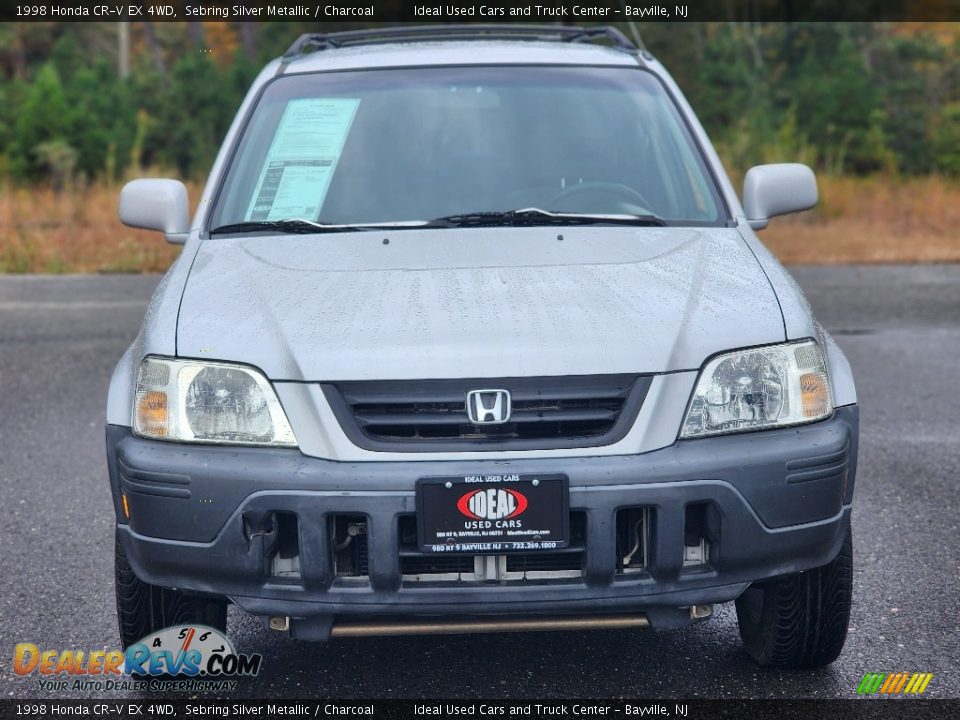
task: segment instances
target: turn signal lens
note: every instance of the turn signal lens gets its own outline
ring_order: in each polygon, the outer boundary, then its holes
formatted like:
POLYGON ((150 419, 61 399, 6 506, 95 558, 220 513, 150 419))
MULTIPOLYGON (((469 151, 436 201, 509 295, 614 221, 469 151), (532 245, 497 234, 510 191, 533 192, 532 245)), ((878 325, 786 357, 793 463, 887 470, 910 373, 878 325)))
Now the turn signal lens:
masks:
POLYGON ((137 429, 142 435, 154 437, 166 437, 169 433, 168 401, 166 392, 151 390, 137 392, 136 411, 137 429))
POLYGON ((813 372, 801 375, 800 380, 803 414, 805 418, 820 418, 832 411, 831 405, 828 381, 825 372, 813 372))

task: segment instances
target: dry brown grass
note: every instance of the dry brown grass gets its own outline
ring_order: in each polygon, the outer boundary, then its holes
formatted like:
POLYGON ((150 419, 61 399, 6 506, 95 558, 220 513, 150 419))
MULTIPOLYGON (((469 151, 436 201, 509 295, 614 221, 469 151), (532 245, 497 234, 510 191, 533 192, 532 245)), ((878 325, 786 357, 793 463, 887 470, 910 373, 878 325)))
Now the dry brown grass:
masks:
MULTIPOLYGON (((179 249, 166 243, 159 233, 131 229, 121 224, 116 214, 120 187, 97 185, 57 193, 49 187, 16 187, 0 184, 0 272, 15 273, 34 273, 150 272, 165 270, 176 256, 179 249)), ((191 198, 199 197, 199 187, 191 187, 191 198)))
POLYGON ((960 184, 937 177, 916 178, 907 180, 880 178, 820 177, 820 203, 814 211, 775 219, 759 236, 784 264, 896 263, 960 262, 960 184))
MULTIPOLYGON (((960 184, 935 177, 905 180, 874 178, 820 177, 821 203, 815 211, 775 220, 759 236, 783 262, 790 264, 960 262, 960 184)), ((153 272, 166 269, 179 250, 165 243, 159 234, 127 228, 118 221, 116 209, 120 187, 97 185, 58 193, 48 188, 23 188, 0 184, 0 272, 27 273, 153 272)), ((199 197, 200 185, 192 184, 189 192, 194 203, 199 197)))

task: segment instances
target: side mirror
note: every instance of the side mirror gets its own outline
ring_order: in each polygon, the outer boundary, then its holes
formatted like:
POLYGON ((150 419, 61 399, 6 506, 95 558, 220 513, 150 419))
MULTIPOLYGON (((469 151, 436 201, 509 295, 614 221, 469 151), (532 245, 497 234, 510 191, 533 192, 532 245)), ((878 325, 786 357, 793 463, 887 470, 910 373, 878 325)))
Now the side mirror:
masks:
POLYGON ((122 222, 131 227, 160 231, 164 233, 168 242, 182 245, 186 240, 190 230, 188 193, 186 188, 182 182, 170 179, 139 179, 126 183, 121 192, 119 206, 119 215, 122 222))
POLYGON ((818 200, 818 190, 814 172, 806 165, 795 163, 757 165, 748 171, 744 180, 743 203, 748 223, 754 229, 761 229, 766 227, 771 217, 806 210, 815 206, 818 200))

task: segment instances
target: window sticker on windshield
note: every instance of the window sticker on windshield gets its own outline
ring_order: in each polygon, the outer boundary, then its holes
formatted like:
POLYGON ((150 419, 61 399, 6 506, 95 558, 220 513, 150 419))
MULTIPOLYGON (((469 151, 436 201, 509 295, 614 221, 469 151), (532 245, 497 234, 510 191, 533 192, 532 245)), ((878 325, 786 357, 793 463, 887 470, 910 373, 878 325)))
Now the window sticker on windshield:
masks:
POLYGON ((252 221, 267 221, 287 219, 318 219, 332 176, 354 119, 360 100, 343 98, 292 100, 286 107, 267 155, 246 218, 252 221))

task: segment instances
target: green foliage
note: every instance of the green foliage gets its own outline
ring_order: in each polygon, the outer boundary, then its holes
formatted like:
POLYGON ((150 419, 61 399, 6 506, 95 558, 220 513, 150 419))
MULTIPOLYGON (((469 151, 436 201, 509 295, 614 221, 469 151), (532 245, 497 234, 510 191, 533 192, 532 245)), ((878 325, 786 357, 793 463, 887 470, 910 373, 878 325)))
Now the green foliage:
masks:
POLYGON ((960 177, 960 102, 955 102, 947 105, 943 108, 934 132, 934 139, 932 145, 936 162, 936 169, 955 177, 960 177))
POLYGON ((10 132, 9 125, 9 101, 7 97, 9 93, 4 86, 0 85, 0 149, 6 148, 9 142, 9 136, 10 132))
POLYGON ((147 151, 146 164, 170 164, 177 168, 180 174, 186 176, 206 169, 213 157, 229 121, 228 115, 235 111, 237 104, 225 88, 224 76, 219 74, 211 61, 205 56, 195 53, 184 55, 172 68, 170 79, 156 79, 155 100, 146 105, 151 119, 145 145, 147 151))
POLYGON ((947 103, 959 100, 957 80, 960 75, 960 45, 889 23, 758 23, 732 22, 704 24, 644 24, 642 29, 647 45, 676 75, 724 160, 738 171, 760 162, 798 160, 832 172, 867 174, 880 171, 920 174, 945 167, 943 158, 956 154, 947 103))
POLYGON ((820 146, 829 149, 824 159, 829 160, 834 170, 851 170, 857 173, 872 172, 882 168, 885 157, 885 140, 883 132, 876 125, 880 108, 880 95, 852 41, 846 37, 838 37, 833 53, 824 53, 814 45, 810 46, 791 83, 798 124, 820 146))
POLYGON ((67 103, 57 70, 51 62, 41 67, 32 83, 17 117, 10 151, 12 172, 19 178, 35 179, 44 175, 47 169, 42 158, 37 158, 36 149, 43 143, 50 141, 65 141, 67 103))
POLYGON ((944 98, 944 83, 950 83, 949 74, 960 70, 955 58, 951 60, 944 47, 939 44, 914 38, 893 38, 877 50, 877 63, 884 71, 875 75, 885 97, 883 122, 890 149, 896 155, 898 167, 905 172, 914 174, 930 172, 936 164, 930 139, 932 129, 941 115, 944 98))
MULTIPOLYGON (((72 76, 65 90, 68 103, 67 120, 67 140, 78 151, 78 170, 90 178, 106 171, 109 157, 128 158, 135 131, 135 107, 130 103, 126 86, 120 82, 112 65, 101 58, 91 66, 79 68, 72 76)), ((112 169, 114 175, 120 170, 114 161, 112 169)))
MULTIPOLYGON (((960 176, 960 32, 949 39, 898 23, 757 23, 733 21, 720 23, 643 23, 640 28, 647 46, 674 74, 730 169, 739 172, 760 162, 801 161, 832 172, 921 174, 937 171, 960 176)), ((299 23, 259 23, 245 28, 232 24, 207 29, 205 36, 225 54, 216 56, 194 43, 185 24, 131 24, 134 51, 130 77, 118 77, 116 25, 49 23, 0 26, 0 177, 65 182, 71 177, 120 179, 132 166, 174 168, 183 178, 196 178, 206 172, 252 79, 267 60, 280 54, 298 33, 315 28, 299 23)))
POLYGON ((37 164, 52 180, 55 187, 59 189, 70 183, 73 178, 78 158, 78 152, 65 141, 59 138, 38 143, 33 150, 33 156, 37 164))

